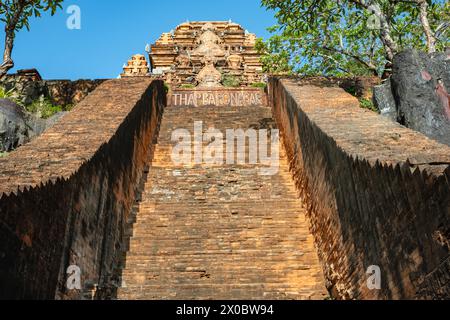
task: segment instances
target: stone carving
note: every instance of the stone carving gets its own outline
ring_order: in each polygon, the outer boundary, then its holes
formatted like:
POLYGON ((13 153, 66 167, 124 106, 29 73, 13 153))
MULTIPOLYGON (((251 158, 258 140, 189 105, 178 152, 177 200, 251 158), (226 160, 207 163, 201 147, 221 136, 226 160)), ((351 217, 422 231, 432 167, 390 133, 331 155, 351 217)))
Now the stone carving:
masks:
POLYGON ((221 57, 225 57, 225 51, 220 47, 221 40, 213 31, 207 30, 199 37, 198 42, 200 44, 198 48, 194 50, 192 54, 198 56, 206 56, 221 57))
POLYGON ((220 82, 222 78, 222 74, 215 68, 214 64, 214 60, 212 57, 208 57, 206 58, 205 59, 205 65, 199 73, 196 78, 196 79, 199 83, 199 87, 221 87, 221 86, 220 82))
POLYGON ((173 78, 172 73, 168 72, 170 73, 167 73, 165 81, 167 84, 172 84, 173 82, 173 78))
POLYGON ((199 87, 221 87, 220 82, 222 78, 221 72, 216 69, 215 64, 219 61, 225 59, 226 53, 221 47, 222 40, 216 35, 214 26, 210 23, 206 23, 202 28, 203 33, 199 37, 197 41, 200 44, 198 48, 194 50, 192 54, 195 56, 202 56, 201 60, 204 66, 199 73, 196 78, 199 84, 199 87))
POLYGON ((187 53, 189 52, 184 52, 186 53, 181 54, 176 58, 176 62, 178 66, 178 67, 185 68, 189 67, 191 64, 191 59, 189 54, 187 53))
POLYGON ((216 35, 216 33, 210 30, 208 30, 206 31, 200 35, 196 41, 197 44, 220 44, 223 42, 220 38, 220 37, 216 35))
POLYGON ((149 74, 149 67, 146 59, 144 55, 139 54, 135 54, 128 62, 127 65, 123 67, 123 72, 120 77, 131 77, 148 76, 149 74))
POLYGON ((230 55, 229 57, 228 55, 227 61, 229 68, 234 69, 232 70, 237 70, 241 68, 242 64, 242 60, 243 60, 241 56, 239 55, 230 55))

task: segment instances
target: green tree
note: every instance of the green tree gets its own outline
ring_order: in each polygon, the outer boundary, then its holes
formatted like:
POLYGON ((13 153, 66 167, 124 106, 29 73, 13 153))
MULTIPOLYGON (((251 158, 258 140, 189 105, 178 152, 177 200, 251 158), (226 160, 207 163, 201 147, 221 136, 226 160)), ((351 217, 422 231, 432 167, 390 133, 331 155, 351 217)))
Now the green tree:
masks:
POLYGON ((262 0, 262 5, 274 11, 279 24, 269 29, 275 34, 265 43, 259 46, 265 68, 268 72, 277 71, 269 62, 277 57, 287 57, 288 64, 293 71, 304 74, 341 75, 374 75, 381 76, 391 64, 395 54, 404 48, 411 47, 432 52, 443 49, 449 45, 448 29, 450 20, 450 9, 448 1, 442 0, 262 0))
POLYGON ((5 24, 5 45, 3 57, 3 62, 0 66, 0 78, 4 76, 10 69, 14 67, 14 63, 12 59, 12 53, 14 45, 14 41, 16 33, 25 27, 28 31, 30 27, 29 22, 30 17, 40 17, 42 13, 49 11, 53 15, 55 14, 58 8, 62 8, 61 4, 64 0, 0 0, 0 20, 5 24))
POLYGON ((273 35, 270 41, 264 42, 262 38, 257 39, 256 45, 256 49, 260 53, 262 53, 261 58, 263 66, 263 71, 266 73, 278 74, 283 75, 289 75, 293 73, 293 68, 290 62, 290 55, 288 51, 284 49, 281 43, 283 41, 281 36, 277 35, 273 35))

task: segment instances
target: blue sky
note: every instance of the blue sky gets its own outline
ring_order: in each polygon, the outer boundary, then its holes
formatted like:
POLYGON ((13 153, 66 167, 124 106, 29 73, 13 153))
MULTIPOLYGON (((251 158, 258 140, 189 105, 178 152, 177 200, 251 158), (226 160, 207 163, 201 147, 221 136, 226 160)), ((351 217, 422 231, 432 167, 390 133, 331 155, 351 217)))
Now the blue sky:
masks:
MULTIPOLYGON (((13 55, 16 67, 12 70, 36 67, 45 79, 115 78, 121 71, 122 66, 133 53, 145 53, 145 44, 154 42, 162 32, 168 32, 177 25, 187 20, 232 20, 243 25, 243 27, 263 38, 270 36, 265 28, 276 24, 273 14, 260 6, 260 0, 126 0, 70 0, 63 3, 64 9, 52 17, 46 16, 31 21, 31 32, 23 30, 17 34, 13 55), (66 26, 66 21, 69 16, 66 12, 66 8, 75 4, 81 8, 81 30, 69 30, 66 26)), ((1 44, 5 33, 1 33, 1 44)))

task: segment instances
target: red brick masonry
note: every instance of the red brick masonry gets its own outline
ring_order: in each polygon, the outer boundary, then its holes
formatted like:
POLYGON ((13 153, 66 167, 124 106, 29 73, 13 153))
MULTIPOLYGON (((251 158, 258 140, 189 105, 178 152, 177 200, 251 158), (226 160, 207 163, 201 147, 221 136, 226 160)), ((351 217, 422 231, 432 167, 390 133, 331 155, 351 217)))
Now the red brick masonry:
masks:
POLYGON ((358 101, 338 88, 322 88, 311 86, 299 86, 295 80, 281 80, 273 78, 269 84, 269 98, 277 122, 282 131, 293 174, 303 199, 307 203, 309 216, 321 260, 324 266, 328 287, 336 297, 362 299, 435 299, 450 298, 449 220, 450 214, 450 148, 429 139, 424 136, 358 107, 358 101), (366 269, 372 265, 379 265, 382 273, 382 290, 370 291, 367 286, 366 269))
POLYGON ((162 82, 141 78, 106 81, 51 129, 35 140, 0 161, 0 298, 18 299, 23 298, 42 299, 67 298, 65 291, 66 268, 73 263, 82 268, 82 283, 99 284, 101 290, 107 291, 110 284, 114 282, 114 272, 120 259, 126 221, 134 201, 137 187, 151 153, 152 145, 166 100, 162 82))
MULTIPOLYGON (((449 220, 450 214, 450 148, 359 107, 357 100, 340 89, 300 85, 294 80, 271 79, 269 90, 269 102, 282 133, 287 154, 281 172, 272 182, 258 181, 245 170, 238 172, 232 167, 228 176, 219 170, 207 177, 202 167, 199 174, 206 176, 190 180, 189 174, 182 184, 158 178, 169 171, 162 162, 161 170, 150 171, 150 177, 163 186, 184 189, 176 195, 188 202, 212 200, 204 195, 204 182, 226 177, 232 186, 241 184, 249 193, 236 193, 244 198, 237 208, 230 207, 229 220, 245 216, 247 208, 256 215, 264 211, 246 199, 267 196, 289 196, 290 202, 274 199, 279 208, 263 207, 270 214, 283 216, 258 226, 277 226, 276 230, 294 230, 296 213, 295 187, 287 182, 289 164, 302 198, 298 205, 305 204, 328 287, 334 297, 361 299, 435 299, 450 298, 449 220), (382 290, 368 290, 366 269, 377 264, 382 270, 382 290), (248 174, 248 179, 236 179, 237 174, 248 174)), ((48 132, 0 161, 0 298, 79 299, 83 292, 67 293, 65 289, 66 268, 73 263, 81 268, 83 286, 98 284, 97 298, 114 296, 114 291, 120 283, 120 271, 132 209, 139 201, 140 188, 151 162, 166 97, 162 82, 144 78, 129 78, 104 82, 48 132)), ((162 142, 169 137, 173 124, 182 124, 203 116, 213 124, 249 126, 259 119, 269 117, 266 107, 253 108, 259 89, 224 89, 237 95, 233 98, 217 97, 208 90, 200 97, 193 96, 199 106, 217 106, 210 109, 174 107, 167 113, 169 121, 162 124, 162 142)), ((319 278, 320 266, 316 257, 314 267, 298 266, 302 258, 288 264, 282 259, 284 270, 294 268, 303 276, 314 275, 305 292, 295 292, 311 297, 321 296, 323 285, 319 278)), ((280 278, 264 263, 271 283, 288 281, 285 272, 280 278)), ((292 239, 304 236, 297 231, 283 233, 292 249, 296 246, 292 239)), ((155 213, 150 205, 145 213, 164 222, 163 209, 155 213)), ((172 218, 181 223, 170 194, 166 203, 173 212, 172 218)), ((264 237, 264 228, 250 240, 266 239, 280 243, 276 238, 264 237)), ((168 150, 160 149, 155 164, 169 156, 168 150)), ((294 276, 285 287, 289 289, 303 283, 294 276)), ((255 296, 266 292, 258 286, 252 291, 238 291, 255 296)), ((136 234, 151 228, 144 218, 136 234)), ((217 209, 204 212, 217 214, 224 205, 217 201, 217 209)), ((290 255, 292 251, 283 246, 278 254, 290 255)), ((241 265, 250 268, 255 261, 250 259, 241 265)), ((188 237, 192 236, 187 223, 183 227, 188 237)), ((301 220, 301 230, 306 234, 306 221, 301 220)), ((308 253, 315 255, 310 238, 308 253)), ((166 237, 155 229, 155 237, 166 237)), ((142 274, 137 274, 136 282, 139 286, 142 274)), ((204 242, 210 239, 198 232, 204 242)), ((191 104, 189 96, 182 103, 191 104)), ((306 210, 298 208, 299 217, 306 210)), ((269 230, 270 237, 278 235, 269 230)), ((251 273, 247 281, 254 281, 251 273)))

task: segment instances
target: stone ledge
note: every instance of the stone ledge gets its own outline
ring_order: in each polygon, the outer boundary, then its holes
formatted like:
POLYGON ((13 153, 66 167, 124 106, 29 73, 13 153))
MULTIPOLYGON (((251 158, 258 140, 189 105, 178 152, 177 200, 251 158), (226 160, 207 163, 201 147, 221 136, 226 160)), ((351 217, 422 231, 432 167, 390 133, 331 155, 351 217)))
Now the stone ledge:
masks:
POLYGON ((417 167, 430 173, 440 175, 450 166, 450 147, 433 140, 420 133, 407 128, 382 117, 371 111, 360 108, 358 100, 339 88, 322 88, 314 86, 298 86, 295 80, 284 79, 280 81, 300 108, 305 112, 310 120, 314 123, 327 135, 334 140, 343 151, 354 158, 367 160, 372 167, 379 162, 384 165, 395 165, 401 163, 409 163, 413 169, 417 167))
POLYGON ((142 98, 142 94, 152 81, 152 79, 121 79, 107 81, 101 85, 85 99, 77 105, 75 109, 64 117, 60 122, 30 143, 11 153, 8 157, 0 159, 0 195, 16 192, 60 179, 67 179, 77 171, 83 164, 91 159, 99 148, 110 140, 137 102, 142 98))

